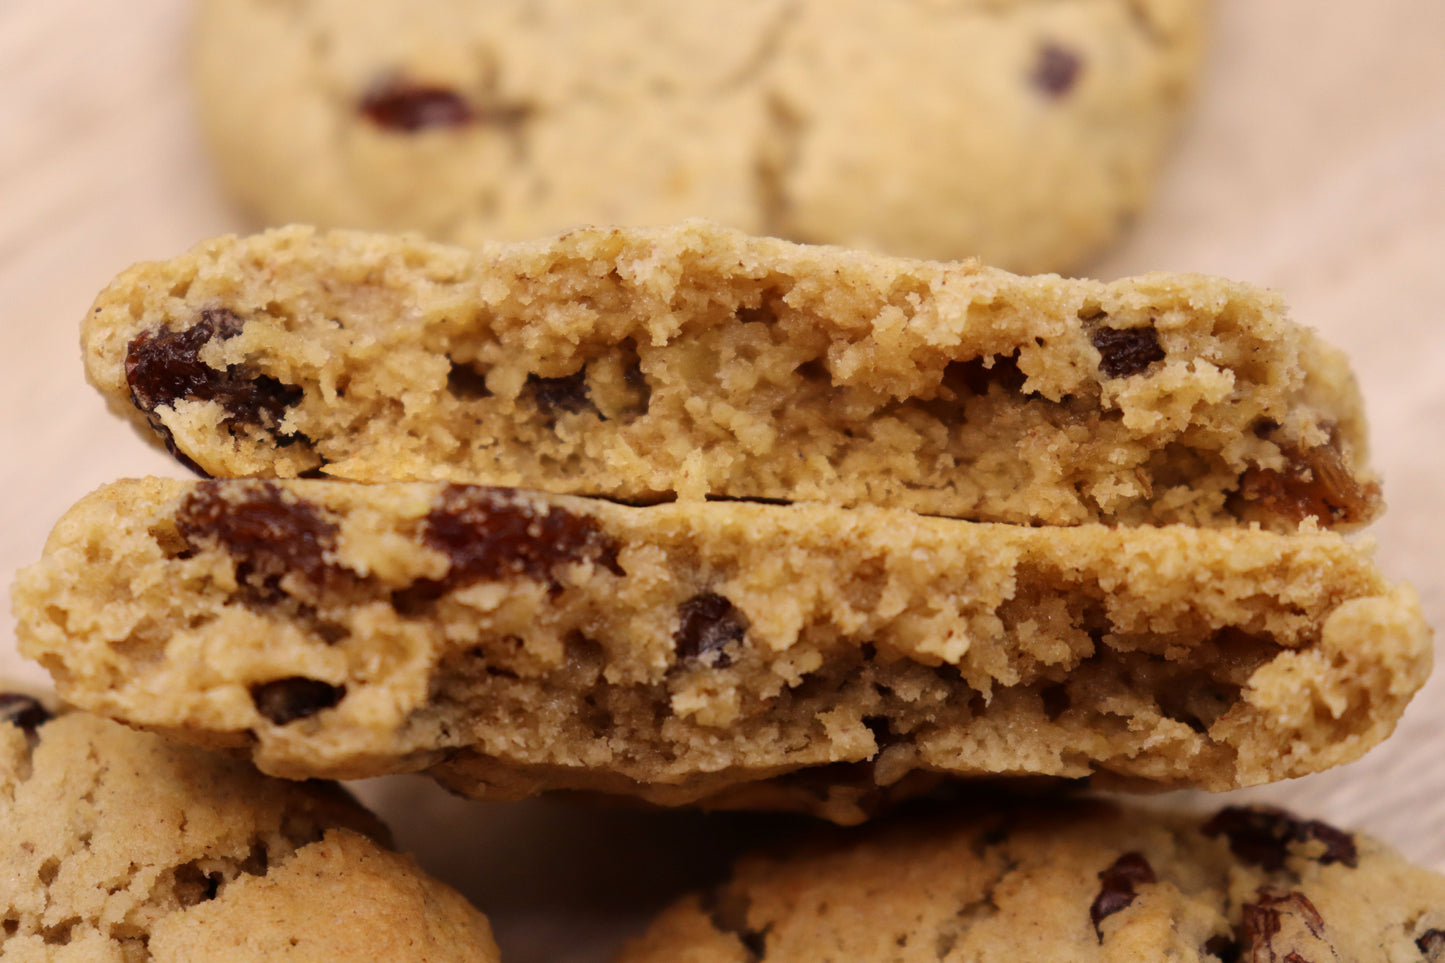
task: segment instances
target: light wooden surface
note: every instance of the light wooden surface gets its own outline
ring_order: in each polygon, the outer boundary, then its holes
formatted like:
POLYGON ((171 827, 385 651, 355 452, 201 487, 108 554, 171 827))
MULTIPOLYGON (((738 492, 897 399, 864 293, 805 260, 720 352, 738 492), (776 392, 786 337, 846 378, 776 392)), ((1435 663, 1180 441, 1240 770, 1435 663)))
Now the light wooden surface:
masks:
MULTIPOLYGON (((1093 273, 1107 277, 1153 269, 1206 271, 1257 282, 1285 291, 1298 317, 1350 351, 1366 392, 1391 511, 1372 531, 1385 569, 1419 587, 1433 625, 1445 624, 1445 302, 1445 5, 1436 0, 1221 0, 1215 50, 1204 90, 1152 211, 1093 273)), ((185 78, 185 0, 0 0, 0 412, 0 582, 38 555, 50 524, 80 495, 112 477, 178 472, 110 416, 83 382, 76 345, 77 324, 94 294, 112 275, 136 260, 168 256, 209 235, 248 228, 217 193, 195 136, 185 78)), ((638 918, 683 882, 715 872, 721 856, 763 829, 757 821, 677 815, 657 817, 547 805, 483 806, 450 799, 420 780, 389 780, 361 788, 398 825, 400 842, 492 914, 510 961, 601 960, 638 918)), ((1251 793, 1387 837, 1416 860, 1445 871, 1445 678, 1445 672, 1418 697, 1393 740, 1356 765, 1251 793)), ((14 656, 7 599, 0 602, 0 671, 39 681, 41 674, 14 656)))

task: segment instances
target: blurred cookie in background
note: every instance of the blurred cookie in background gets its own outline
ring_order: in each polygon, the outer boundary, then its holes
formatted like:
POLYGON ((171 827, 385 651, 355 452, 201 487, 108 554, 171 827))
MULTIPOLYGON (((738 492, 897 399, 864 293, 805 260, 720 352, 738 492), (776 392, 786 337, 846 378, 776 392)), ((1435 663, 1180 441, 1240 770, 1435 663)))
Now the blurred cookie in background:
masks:
POLYGON ((701 215, 753 232, 928 258, 980 257, 1015 271, 1065 270, 1078 265, 1112 239, 1145 201, 1198 67, 1207 0, 911 0, 881 5, 863 0, 777 0, 593 3, 582 0, 349 4, 333 0, 212 0, 198 6, 197 73, 203 126, 223 179, 241 203, 262 221, 418 231, 461 243, 534 236, 586 223, 653 225, 701 215))

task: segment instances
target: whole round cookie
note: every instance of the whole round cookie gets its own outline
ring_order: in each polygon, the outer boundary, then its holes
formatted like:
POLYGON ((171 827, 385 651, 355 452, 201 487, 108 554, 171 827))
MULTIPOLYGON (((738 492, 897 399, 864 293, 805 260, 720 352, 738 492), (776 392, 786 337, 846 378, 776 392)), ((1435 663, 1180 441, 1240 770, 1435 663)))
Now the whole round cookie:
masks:
POLYGON ((386 850, 370 837, 385 837, 385 828, 333 784, 287 782, 264 777, 242 762, 185 747, 76 711, 55 717, 40 701, 22 693, 2 692, 0 707, 0 961, 113 961, 123 963, 205 960, 215 963, 381 959, 432 963, 494 961, 498 955, 486 920, 458 894, 424 875, 409 859, 386 850))
POLYGON ((696 0, 434 2, 313 0, 215 0, 199 5, 197 72, 204 127, 224 179, 241 201, 267 221, 422 231, 454 241, 528 237, 589 223, 653 225, 701 215, 756 233, 933 258, 977 256, 1014 270, 1061 270, 1077 264, 1111 238, 1144 202, 1197 69, 1208 0, 894 0, 696 0))
POLYGON ((1272 808, 1225 808, 1209 819, 1068 798, 1048 804, 1009 805, 969 816, 945 816, 835 837, 801 852, 755 856, 741 861, 730 881, 708 894, 691 896, 670 908, 618 958, 618 963, 811 963, 829 959, 857 963, 959 963, 965 961, 1248 963, 1427 963, 1445 958, 1445 877, 1410 865, 1377 841, 1272 808))

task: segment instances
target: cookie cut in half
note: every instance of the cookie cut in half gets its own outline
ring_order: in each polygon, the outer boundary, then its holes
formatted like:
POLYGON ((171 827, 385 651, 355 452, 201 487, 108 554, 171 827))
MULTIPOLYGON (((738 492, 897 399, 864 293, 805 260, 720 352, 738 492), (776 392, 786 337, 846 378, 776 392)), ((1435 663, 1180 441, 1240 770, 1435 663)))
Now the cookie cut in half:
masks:
POLYGON ((760 853, 741 859, 727 883, 674 904, 620 954, 617 963, 810 963, 827 959, 869 963, 952 963, 1013 960, 1065 963, 1168 960, 1183 963, 1303 963, 1435 961, 1445 947, 1445 876, 1413 866, 1378 841, 1273 808, 1226 808, 1209 817, 1072 799, 925 816, 913 822, 829 835, 787 852, 760 853))
POLYGON ((604 496, 637 503, 719 496, 881 505, 970 520, 1037 524, 1120 523, 1259 524, 1288 531, 1309 517, 1328 527, 1362 525, 1381 511, 1378 485, 1365 460, 1365 431, 1358 393, 1342 355, 1287 319, 1277 298, 1256 288, 1195 276, 1152 275, 1113 283, 1016 276, 980 266, 899 260, 752 237, 697 222, 657 231, 583 230, 544 242, 463 251, 411 239, 295 228, 208 242, 176 260, 133 267, 101 294, 84 327, 86 369, 112 404, 190 465, 216 477, 326 476, 367 482, 445 480, 604 496))
POLYGON ((1209 0, 953 0, 695 0, 430 2, 321 0, 209 0, 197 8, 196 73, 201 122, 222 180, 263 221, 422 232, 456 241, 532 237, 588 223, 659 224, 702 215, 757 233, 866 247, 923 257, 980 256, 1022 270, 1060 270, 1076 266, 1118 234, 1145 204, 1198 70, 1209 0))
POLYGON ((635 795, 657 803, 807 809, 840 821, 858 820, 871 803, 946 776, 1036 775, 1221 790, 1309 773, 1353 759, 1387 736, 1430 667, 1429 637, 1412 590, 1388 585, 1363 553, 1336 535, 1184 528, 1028 527, 972 523, 875 508, 699 502, 630 507, 595 499, 436 483, 367 486, 323 481, 122 481, 87 497, 58 523, 41 561, 22 571, 14 595, 22 653, 49 668, 64 696, 91 710, 207 745, 247 751, 271 774, 352 778, 422 768, 466 795, 508 798, 559 788, 635 795))
POLYGON ((371 959, 440 963, 494 963, 499 958, 487 921, 458 894, 423 874, 411 860, 383 848, 385 829, 334 784, 286 782, 262 776, 248 765, 79 712, 53 713, 29 694, 2 693, 0 708, 0 959, 31 961, 194 961, 303 963, 371 959))

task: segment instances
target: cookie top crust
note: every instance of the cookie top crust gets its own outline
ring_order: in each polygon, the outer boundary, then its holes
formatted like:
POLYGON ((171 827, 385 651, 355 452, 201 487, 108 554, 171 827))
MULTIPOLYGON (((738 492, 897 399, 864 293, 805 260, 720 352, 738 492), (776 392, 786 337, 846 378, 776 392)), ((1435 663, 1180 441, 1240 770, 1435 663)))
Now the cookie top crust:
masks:
POLYGON ((197 10, 196 61, 201 123, 223 181, 265 223, 415 231, 467 244, 534 237, 584 224, 658 225, 702 215, 751 232, 928 257, 980 256, 1020 271, 1060 270, 1075 266, 1117 234, 1145 203, 1199 66, 1208 0, 1074 0, 1070 3, 898 0, 881 9, 869 0, 639 0, 605 7, 583 0, 406 3, 374 0, 364 10, 343 0, 212 0, 197 10))
POLYGON ((426 769, 463 794, 509 799, 560 788, 617 793, 669 804, 805 809, 845 822, 940 778, 1022 775, 1221 790, 1304 774, 1354 759, 1387 736, 1430 668, 1430 637, 1411 589, 1387 583, 1363 551, 1334 534, 1188 528, 1033 527, 972 523, 875 508, 692 501, 637 507, 578 497, 436 483, 366 485, 312 480, 146 480, 111 484, 81 502, 57 524, 41 561, 21 571, 13 596, 22 653, 49 668, 66 696, 89 709, 209 746, 250 752, 263 770, 291 777, 358 777, 426 769))
POLYGON ((546 241, 465 251, 407 238, 294 228, 204 243, 182 258, 133 267, 100 295, 83 327, 86 372, 114 407, 196 469, 217 477, 317 475, 365 482, 436 480, 536 488, 641 502, 721 496, 885 505, 952 517, 1031 524, 1258 524, 1289 531, 1310 517, 1326 527, 1363 525, 1382 510, 1377 480, 1367 464, 1361 399, 1342 355, 1287 318, 1277 297, 1255 288, 1204 277, 1157 274, 1111 283, 1013 275, 977 264, 910 261, 760 238, 696 222, 655 231, 586 229, 546 241))
POLYGON ((180 745, 81 712, 57 710, 31 695, 0 694, 0 911, 4 920, 0 960, 232 961, 316 961, 363 958, 369 949, 382 948, 390 959, 417 961, 496 961, 496 950, 486 920, 456 893, 425 876, 410 860, 377 845, 387 832, 375 819, 332 783, 290 783, 262 776, 242 761, 180 745))
POLYGON ((800 963, 832 958, 867 963, 953 963, 984 959, 1027 959, 1051 963, 1163 959, 1199 963, 1243 961, 1431 961, 1445 942, 1445 877, 1417 867, 1370 837, 1276 809, 1229 807, 1207 817, 1072 798, 1051 803, 1008 801, 994 810, 919 817, 915 822, 829 835, 788 851, 744 857, 726 884, 676 903, 618 957, 619 963, 650 963, 683 959, 696 963, 800 963))

